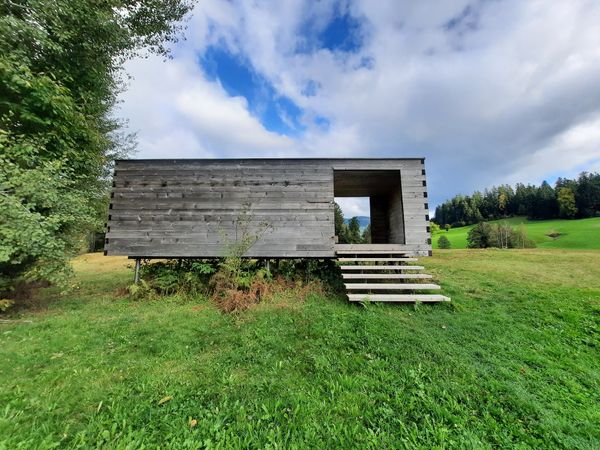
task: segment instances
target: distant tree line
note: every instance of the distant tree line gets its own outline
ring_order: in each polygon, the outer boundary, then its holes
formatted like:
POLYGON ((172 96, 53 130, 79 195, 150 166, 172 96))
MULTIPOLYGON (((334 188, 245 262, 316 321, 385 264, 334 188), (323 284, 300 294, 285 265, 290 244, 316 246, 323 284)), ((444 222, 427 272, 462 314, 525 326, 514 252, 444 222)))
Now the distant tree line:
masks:
POLYGON ((441 226, 449 225, 456 227, 473 224, 488 220, 493 220, 515 216, 526 216, 531 219, 543 219, 564 218, 568 219, 600 216, 600 173, 588 173, 584 172, 576 179, 559 178, 553 187, 545 181, 539 186, 519 183, 514 187, 507 185, 503 185, 484 190, 483 192, 477 191, 470 196, 458 195, 440 205, 436 208, 434 222, 441 226))

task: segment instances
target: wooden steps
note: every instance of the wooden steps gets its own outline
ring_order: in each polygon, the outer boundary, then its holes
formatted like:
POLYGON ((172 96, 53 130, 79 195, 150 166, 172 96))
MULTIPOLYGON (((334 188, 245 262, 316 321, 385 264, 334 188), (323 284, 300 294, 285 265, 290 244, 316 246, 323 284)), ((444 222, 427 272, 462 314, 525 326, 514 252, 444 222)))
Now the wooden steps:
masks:
POLYGON ((429 274, 413 272, 424 270, 423 266, 407 264, 418 260, 408 256, 394 248, 372 248, 372 246, 361 250, 359 245, 354 245, 350 248, 345 248, 335 251, 340 255, 338 259, 344 280, 348 281, 345 286, 349 300, 353 302, 438 302, 451 301, 448 297, 442 295, 426 293, 429 291, 442 289, 439 285, 427 281, 433 277, 429 274))
POLYGON ((388 270, 386 271, 395 270, 401 271, 408 270, 423 270, 424 268, 423 266, 403 265, 345 265, 339 267, 343 270, 374 270, 379 271, 388 270))
POLYGON ((393 251, 377 250, 372 249, 368 250, 364 250, 360 251, 352 250, 336 250, 336 254, 341 255, 354 255, 358 254, 363 255, 369 255, 376 254, 374 255, 386 254, 402 256, 407 256, 407 253, 404 251, 393 251))
POLYGON ((395 257, 382 258, 384 257, 361 257, 363 258, 357 257, 342 257, 337 260, 341 262, 415 262, 419 260, 417 258, 399 257, 393 258, 395 257))
POLYGON ((437 290, 441 289, 439 285, 426 283, 346 283, 345 286, 347 290, 437 290))
POLYGON ((341 254, 344 252, 348 252, 364 254, 366 252, 372 251, 376 251, 384 253, 407 253, 407 245, 403 244, 335 244, 335 249, 336 253, 341 254))
POLYGON ((353 302, 447 302, 452 300, 450 298, 442 295, 432 294, 405 294, 407 295, 399 294, 348 294, 349 300, 353 302))
POLYGON ((433 277, 429 274, 413 273, 342 273, 342 277, 345 279, 430 279, 433 277))

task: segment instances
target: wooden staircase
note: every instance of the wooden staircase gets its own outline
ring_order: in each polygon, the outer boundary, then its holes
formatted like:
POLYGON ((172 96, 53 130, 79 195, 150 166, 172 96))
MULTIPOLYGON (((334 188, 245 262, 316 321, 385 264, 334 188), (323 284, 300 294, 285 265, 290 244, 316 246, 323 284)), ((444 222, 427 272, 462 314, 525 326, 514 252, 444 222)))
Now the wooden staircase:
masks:
POLYGON ((418 261, 415 257, 408 257, 406 253, 391 249, 387 250, 383 248, 373 249, 364 244, 364 249, 336 250, 337 258, 342 272, 349 301, 396 302, 437 302, 450 301, 450 298, 443 295, 428 293, 428 291, 440 291, 440 286, 431 282, 432 276, 421 272, 425 267, 411 264, 418 261))

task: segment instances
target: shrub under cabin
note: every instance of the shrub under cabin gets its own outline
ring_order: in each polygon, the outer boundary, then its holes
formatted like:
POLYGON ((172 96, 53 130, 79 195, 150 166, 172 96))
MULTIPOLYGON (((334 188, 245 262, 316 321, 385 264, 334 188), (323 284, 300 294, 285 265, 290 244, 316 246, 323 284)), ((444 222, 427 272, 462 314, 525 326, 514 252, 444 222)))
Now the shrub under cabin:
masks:
POLYGON ((223 256, 229 244, 241 238, 240 218, 244 218, 245 227, 260 234, 260 238, 246 253, 247 257, 281 258, 334 258, 342 252, 365 250, 391 251, 412 256, 428 256, 431 252, 426 177, 423 158, 352 159, 194 159, 118 160, 115 165, 113 189, 107 226, 105 255, 125 255, 131 258, 206 258, 223 256), (372 244, 337 244, 334 228, 334 197, 369 197, 372 244))

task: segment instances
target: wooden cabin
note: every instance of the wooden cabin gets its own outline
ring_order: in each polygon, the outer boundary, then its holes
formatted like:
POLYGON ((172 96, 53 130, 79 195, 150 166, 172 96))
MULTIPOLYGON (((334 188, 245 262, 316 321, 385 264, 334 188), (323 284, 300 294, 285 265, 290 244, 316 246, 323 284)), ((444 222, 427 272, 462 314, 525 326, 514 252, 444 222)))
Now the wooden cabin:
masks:
POLYGON ((118 160, 115 165, 113 189, 107 226, 105 255, 125 255, 132 258, 203 258, 224 256, 228 244, 240 238, 240 217, 245 217, 251 229, 259 229, 260 238, 247 252, 247 257, 290 258, 334 258, 339 251, 367 247, 363 246, 338 244, 334 229, 334 197, 369 197, 370 208, 372 249, 393 250, 407 255, 428 256, 431 252, 426 176, 423 158, 397 158, 371 159, 353 158, 349 159, 194 159, 118 160))
POLYGON ((126 256, 136 259, 135 279, 137 283, 141 259, 164 258, 210 258, 224 256, 231 252, 231 246, 249 236, 252 244, 243 256, 254 258, 337 258, 349 301, 424 302, 450 301, 449 297, 426 292, 440 289, 439 285, 430 283, 433 276, 420 272, 424 267, 411 264, 419 256, 431 255, 426 175, 423 158, 354 159, 206 159, 120 160, 116 162, 104 254, 126 256), (339 244, 335 235, 334 218, 334 201, 336 197, 365 197, 369 198, 372 244, 339 244))

